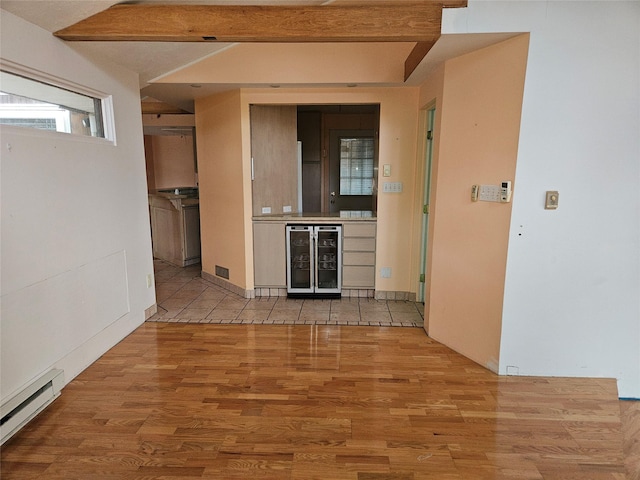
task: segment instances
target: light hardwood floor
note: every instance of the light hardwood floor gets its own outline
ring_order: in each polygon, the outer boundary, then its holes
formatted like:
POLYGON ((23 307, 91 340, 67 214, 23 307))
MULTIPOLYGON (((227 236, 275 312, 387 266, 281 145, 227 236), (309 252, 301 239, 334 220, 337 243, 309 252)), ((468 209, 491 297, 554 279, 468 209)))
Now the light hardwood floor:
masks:
MULTIPOLYGON (((499 479, 592 480, 625 478, 620 412, 615 381, 598 379, 499 377, 427 337, 422 329, 364 326, 304 325, 224 325, 147 322, 107 353, 64 388, 61 397, 2 448, 2 480, 31 478, 101 480, 124 479, 306 479, 338 480, 499 479)), ((636 402, 625 404, 625 414, 634 415, 636 402)))

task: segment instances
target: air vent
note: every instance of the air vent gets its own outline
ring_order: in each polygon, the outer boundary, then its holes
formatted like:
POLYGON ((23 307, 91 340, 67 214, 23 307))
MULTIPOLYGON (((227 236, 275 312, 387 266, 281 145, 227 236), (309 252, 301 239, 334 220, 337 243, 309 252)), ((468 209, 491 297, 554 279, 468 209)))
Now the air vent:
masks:
POLYGON ((216 265, 215 268, 215 272, 216 276, 229 280, 229 269, 216 265))

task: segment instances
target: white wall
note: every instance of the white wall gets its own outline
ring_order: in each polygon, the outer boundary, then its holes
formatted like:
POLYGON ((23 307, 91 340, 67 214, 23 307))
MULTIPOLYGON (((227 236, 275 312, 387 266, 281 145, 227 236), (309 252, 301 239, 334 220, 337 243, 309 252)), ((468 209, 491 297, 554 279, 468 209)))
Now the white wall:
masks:
POLYGON ((442 33, 531 32, 522 117, 508 255, 499 372, 504 374, 518 371, 520 375, 617 377, 620 397, 640 397, 640 133, 640 2, 532 1, 495 2, 470 0, 468 8, 446 11, 442 33), (560 202, 558 211, 544 210, 545 190, 559 190, 560 202))
POLYGON ((49 33, 2 10, 0 55, 3 63, 39 72, 112 96, 117 142, 9 127, 0 129, 1 207, 1 394, 3 401, 42 373, 54 367, 64 369, 67 383, 75 376, 144 321, 145 309, 155 303, 154 288, 147 288, 146 276, 153 273, 139 92, 137 75, 115 66, 100 66, 84 58, 49 33))

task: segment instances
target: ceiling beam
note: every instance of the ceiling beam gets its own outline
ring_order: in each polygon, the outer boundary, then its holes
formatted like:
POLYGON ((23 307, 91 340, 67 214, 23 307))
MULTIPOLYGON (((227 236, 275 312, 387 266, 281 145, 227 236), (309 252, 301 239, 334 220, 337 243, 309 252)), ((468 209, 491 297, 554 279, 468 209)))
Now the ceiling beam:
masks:
POLYGON ((435 40, 428 42, 418 42, 410 53, 405 61, 404 70, 404 77, 405 83, 410 76, 418 66, 437 41, 437 37, 435 40))
POLYGON ((199 42, 208 41, 233 42, 435 42, 441 32, 442 6, 466 6, 466 0, 418 1, 412 3, 353 5, 299 6, 249 5, 245 6, 215 5, 118 4, 53 34, 59 38, 69 41, 144 41, 199 42))
POLYGON ((142 114, 187 114, 192 113, 177 107, 163 102, 155 101, 142 101, 141 104, 142 114))

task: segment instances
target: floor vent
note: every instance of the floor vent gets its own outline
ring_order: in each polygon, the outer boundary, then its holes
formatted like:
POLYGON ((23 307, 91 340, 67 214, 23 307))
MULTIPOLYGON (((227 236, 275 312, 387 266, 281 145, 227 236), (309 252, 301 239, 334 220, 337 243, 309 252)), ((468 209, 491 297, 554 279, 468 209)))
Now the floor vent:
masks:
POLYGON ((221 278, 229 279, 229 269, 216 265, 215 268, 215 272, 216 276, 223 277, 221 278))
POLYGON ((64 378, 64 371, 59 369, 54 369, 39 378, 19 393, 2 404, 0 408, 0 431, 1 439, 0 444, 3 444, 54 400, 58 397, 63 386, 64 378))

